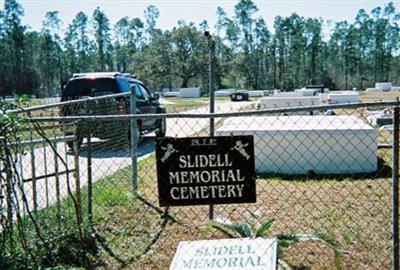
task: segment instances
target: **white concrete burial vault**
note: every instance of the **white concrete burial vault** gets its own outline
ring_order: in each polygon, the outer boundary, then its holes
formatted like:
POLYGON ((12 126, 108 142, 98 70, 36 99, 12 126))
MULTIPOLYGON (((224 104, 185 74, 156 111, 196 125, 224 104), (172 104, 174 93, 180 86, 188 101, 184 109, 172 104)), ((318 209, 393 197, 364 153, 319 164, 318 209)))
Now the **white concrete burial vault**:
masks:
POLYGON ((256 172, 261 173, 300 174, 306 174, 312 171, 318 174, 369 173, 377 170, 377 133, 375 129, 354 116, 297 116, 270 116, 248 117, 228 118, 216 132, 216 136, 243 135, 254 135, 256 172))

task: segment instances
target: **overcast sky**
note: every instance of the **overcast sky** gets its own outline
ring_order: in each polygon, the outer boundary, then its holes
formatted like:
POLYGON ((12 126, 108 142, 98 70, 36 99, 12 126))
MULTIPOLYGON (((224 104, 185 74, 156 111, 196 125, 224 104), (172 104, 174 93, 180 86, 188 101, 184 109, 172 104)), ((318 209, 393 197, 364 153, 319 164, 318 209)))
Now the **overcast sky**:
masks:
MULTIPOLYGON (((102 9, 110 20, 112 25, 124 16, 143 18, 143 14, 146 7, 152 4, 156 6, 160 12, 160 16, 156 25, 162 29, 170 29, 176 25, 178 20, 192 21, 198 24, 205 19, 212 28, 216 20, 216 10, 219 5, 231 16, 234 14, 234 6, 238 1, 224 0, 215 1, 203 0, 177 0, 173 1, 169 0, 149 1, 125 0, 105 0, 101 1, 95 0, 19 0, 25 11, 25 15, 23 19, 23 23, 28 25, 34 30, 41 30, 42 22, 47 11, 59 11, 60 17, 64 23, 63 27, 66 28, 78 12, 82 11, 91 17, 95 8, 98 6, 102 9)), ((335 22, 345 20, 352 22, 358 10, 362 8, 369 12, 374 8, 378 6, 382 6, 391 1, 375 0, 263 0, 253 0, 259 9, 255 17, 262 16, 267 23, 269 29, 273 29, 273 20, 278 15, 283 16, 287 16, 295 12, 302 16, 316 18, 321 17, 326 21, 331 20, 335 22)), ((400 0, 394 0, 397 12, 400 12, 400 0)), ((2 9, 4 5, 4 0, 0 0, 2 9)))

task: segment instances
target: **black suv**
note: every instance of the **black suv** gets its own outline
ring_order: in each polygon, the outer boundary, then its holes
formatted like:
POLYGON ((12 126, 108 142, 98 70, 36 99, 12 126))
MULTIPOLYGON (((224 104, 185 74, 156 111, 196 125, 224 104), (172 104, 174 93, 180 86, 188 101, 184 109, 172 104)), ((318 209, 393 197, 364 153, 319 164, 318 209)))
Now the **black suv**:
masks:
MULTIPOLYGON (((165 107, 159 104, 159 96, 151 93, 143 83, 129 74, 114 72, 110 73, 106 72, 100 72, 98 73, 86 73, 74 74, 63 90, 61 101, 81 99, 89 99, 96 96, 108 95, 129 92, 134 89, 136 96, 136 113, 141 114, 147 114, 166 113, 165 107)), ((60 108, 60 115, 65 116, 92 115, 108 115, 129 114, 130 110, 130 95, 125 96, 101 99, 87 102, 69 105, 60 108)), ((114 121, 103 121, 86 123, 82 122, 73 125, 67 123, 62 126, 64 134, 69 135, 73 133, 72 127, 76 127, 79 144, 81 144, 82 140, 90 132, 91 136, 103 139, 114 139, 121 140, 121 135, 126 134, 125 140, 130 138, 129 121, 114 121)), ((165 119, 144 119, 137 122, 138 130, 138 138, 145 133, 155 132, 156 136, 161 137, 165 136, 166 130, 166 124, 165 119)), ((72 148, 72 142, 67 144, 72 148)))

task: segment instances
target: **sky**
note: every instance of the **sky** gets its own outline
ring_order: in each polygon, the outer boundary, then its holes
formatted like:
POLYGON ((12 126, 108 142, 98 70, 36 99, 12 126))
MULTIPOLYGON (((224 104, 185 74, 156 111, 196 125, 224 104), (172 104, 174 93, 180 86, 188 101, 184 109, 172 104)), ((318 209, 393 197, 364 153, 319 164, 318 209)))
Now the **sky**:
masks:
MULTIPOLYGON (((157 26, 163 30, 170 29, 177 25, 178 20, 192 21, 197 24, 206 19, 212 28, 216 21, 216 10, 218 6, 222 7, 230 17, 234 15, 234 7, 237 1, 227 0, 212 1, 208 0, 160 0, 156 1, 122 0, 21 0, 17 1, 23 6, 25 13, 22 22, 27 25, 33 30, 40 31, 45 15, 47 11, 58 11, 65 29, 78 12, 82 11, 91 17, 95 8, 98 6, 102 9, 110 20, 112 26, 123 16, 144 18, 144 11, 148 5, 154 5, 160 10, 160 16, 157 22, 157 26)), ((331 21, 335 22, 345 20, 352 22, 354 19, 359 9, 363 8, 368 12, 378 6, 383 6, 390 1, 378 0, 269 0, 253 0, 259 9, 255 16, 258 17, 262 16, 266 22, 269 29, 273 29, 273 24, 274 18, 278 15, 285 17, 295 12, 301 16, 316 18, 322 17, 325 21, 331 21)), ((397 11, 400 12, 400 0, 393 0, 397 11)), ((0 0, 1 10, 4 5, 4 0, 0 0)), ((330 29, 329 24, 325 30, 330 29)))

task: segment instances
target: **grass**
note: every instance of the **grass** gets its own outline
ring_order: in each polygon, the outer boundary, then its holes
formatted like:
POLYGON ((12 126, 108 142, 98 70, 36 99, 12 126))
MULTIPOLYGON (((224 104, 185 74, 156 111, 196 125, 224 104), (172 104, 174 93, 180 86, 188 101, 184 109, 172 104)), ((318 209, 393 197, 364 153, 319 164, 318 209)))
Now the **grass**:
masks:
MULTIPOLYGON (((380 149, 379 154, 381 161, 378 173, 365 175, 329 176, 318 177, 314 176, 300 176, 294 177, 267 175, 259 175, 257 182, 257 203, 240 205, 221 205, 215 206, 215 212, 217 216, 228 218, 238 222, 243 222, 246 218, 244 213, 248 210, 255 211, 265 219, 275 218, 276 222, 275 234, 293 232, 303 233, 314 232, 329 235, 339 242, 339 247, 347 251, 344 255, 342 269, 389 269, 391 252, 391 188, 390 169, 387 165, 391 165, 391 149, 380 149)), ((155 247, 155 256, 151 259, 145 259, 131 265, 129 269, 133 269, 146 265, 146 269, 167 269, 179 241, 218 238, 225 237, 209 229, 206 225, 208 206, 196 206, 194 207, 176 207, 172 210, 179 219, 190 227, 183 228, 175 224, 170 227, 161 243, 155 247)), ((286 255, 290 263, 300 269, 335 269, 332 252, 317 243, 307 243, 290 248, 286 255)), ((139 174, 145 181, 146 185, 142 187, 146 195, 153 203, 157 205, 155 165, 155 157, 146 160, 139 174)), ((380 133, 378 138, 380 143, 390 143, 391 137, 385 133, 380 133)), ((362 110, 355 110, 344 114, 355 114, 363 118, 362 110)), ((206 135, 207 130, 203 131, 197 135, 206 135)))
MULTIPOLYGON (((164 104, 168 113, 175 113, 194 109, 205 106, 209 106, 208 105, 210 101, 208 97, 200 98, 185 98, 171 97, 167 97, 169 98, 164 98, 167 102, 168 103, 164 104)), ((216 101, 227 101, 231 99, 228 97, 216 97, 216 101)))
MULTIPOLYGON (((264 219, 275 218, 276 224, 273 234, 293 232, 305 233, 310 232, 324 233, 331 236, 339 243, 339 247, 347 251, 343 258, 343 269, 390 269, 390 204, 390 194, 391 188, 390 179, 378 176, 358 180, 350 177, 344 177, 340 179, 328 178, 312 178, 303 176, 289 178, 282 176, 259 176, 257 180, 257 204, 225 205, 215 205, 215 213, 217 217, 227 217, 234 221, 240 222, 246 219, 246 209, 256 212, 264 219)), ((170 226, 155 246, 151 256, 146 256, 129 265, 128 269, 167 269, 175 251, 178 241, 190 240, 221 238, 227 237, 207 227, 207 206, 193 206, 191 207, 173 207, 171 210, 178 219, 187 225, 183 227, 177 224, 170 226)), ((285 256, 292 265, 305 269, 335 269, 333 257, 330 250, 317 243, 307 243, 298 245, 289 249, 285 256)), ((154 205, 158 204, 155 168, 155 158, 152 156, 141 163, 139 174, 141 181, 140 189, 144 194, 154 205)))
MULTIPOLYGON (((209 97, 197 98, 187 98, 169 97, 164 99, 170 103, 165 104, 168 113, 175 113, 194 109, 205 106, 208 106, 209 102, 209 97)), ((396 98, 400 98, 400 92, 388 92, 378 93, 360 92, 360 102, 371 102, 388 101, 392 101, 396 99, 396 98)), ((216 97, 216 101, 230 101, 230 97, 216 97)))
MULTIPOLYGON (((216 218, 222 217, 228 218, 235 222, 242 222, 247 219, 246 210, 255 211, 264 220, 274 218, 277 225, 274 229, 273 234, 286 233, 322 233, 330 236, 338 242, 339 247, 347 251, 343 256, 342 269, 389 269, 391 252, 391 181, 385 172, 384 165, 390 164, 391 157, 390 150, 385 149, 379 151, 379 155, 383 162, 380 171, 373 175, 343 176, 300 176, 294 177, 271 175, 259 175, 257 179, 257 204, 248 204, 216 205, 214 209, 216 218)), ((172 207, 170 210, 184 226, 174 223, 167 227, 162 235, 147 254, 130 263, 125 269, 168 269, 170 263, 179 241, 226 238, 226 236, 208 226, 208 206, 191 206, 189 207, 172 207)), ((298 269, 336 269, 334 258, 331 250, 318 243, 303 243, 290 248, 285 254, 287 261, 298 269)), ((157 176, 155 155, 139 162, 139 190, 153 205, 158 206, 157 176)), ((125 219, 125 215, 122 211, 120 216, 112 218, 117 220, 125 219)), ((381 142, 387 142, 391 138, 379 136, 381 142)), ((144 234, 142 238, 135 239, 143 242, 149 236, 144 234)), ((208 130, 204 129, 196 135, 206 135, 208 130)), ((154 220, 149 220, 150 224, 157 224, 159 216, 154 220)), ((127 174, 119 180, 129 181, 127 174)), ((135 217, 140 219, 144 216, 142 212, 135 217)), ((362 112, 354 111, 356 113, 362 116, 362 112)))
MULTIPOLYGON (((130 167, 126 167, 100 180, 93 185, 93 217, 95 230, 105 242, 102 249, 100 245, 93 247, 92 253, 87 254, 88 263, 85 263, 88 269, 103 268, 112 269, 123 261, 127 262, 133 261, 144 253, 150 244, 153 235, 158 232, 161 222, 161 218, 157 213, 150 211, 140 203, 132 191, 130 167)), ((39 226, 42 238, 46 241, 50 248, 52 255, 44 248, 44 244, 39 240, 33 221, 27 216, 23 217, 18 226, 15 227, 14 240, 8 246, 12 253, 4 260, 0 252, 0 268, 13 269, 35 269, 39 266, 44 267, 59 267, 57 269, 70 269, 83 266, 83 259, 79 257, 79 253, 83 251, 83 247, 87 248, 88 242, 81 243, 79 238, 75 207, 72 197, 70 196, 62 200, 60 208, 60 216, 55 205, 41 210, 34 214, 35 220, 39 226), (24 238, 29 247, 30 251, 36 258, 29 256, 22 249, 22 238, 17 229, 24 227, 24 238), (49 256, 53 258, 53 262, 49 261, 49 256), (18 260, 21 256, 24 259, 18 260)), ((83 228, 87 237, 92 238, 88 217, 88 188, 81 188, 81 205, 84 219, 83 228)))
MULTIPOLYGON (((275 218, 274 234, 295 232, 300 233, 316 232, 326 234, 332 237, 339 243, 339 247, 347 251, 343 257, 343 269, 390 269, 391 239, 391 180, 380 170, 376 175, 330 177, 301 176, 295 177, 271 175, 259 175, 257 179, 257 204, 216 205, 214 209, 216 218, 224 217, 236 222, 242 222, 247 219, 246 210, 254 211, 263 219, 275 218)), ((159 214, 132 195, 130 167, 126 167, 96 182, 93 187, 93 219, 96 230, 106 241, 107 246, 113 254, 102 248, 93 259, 93 269, 116 269, 122 266, 121 260, 127 263, 124 269, 168 269, 179 241, 227 238, 220 232, 209 227, 207 220, 209 206, 172 207, 169 211, 183 224, 171 223, 163 228, 163 220, 159 214)), ((290 248, 285 254, 287 261, 298 269, 335 269, 332 251, 318 243, 303 243, 290 248)), ((138 163, 139 192, 154 206, 158 205, 156 165, 155 154, 138 163)), ((51 229, 50 240, 61 225, 66 233, 74 225, 73 206, 71 199, 65 199, 62 204, 63 218, 61 224, 57 221, 55 208, 48 208, 40 211, 38 218, 42 223, 43 228, 51 229)), ((188 99, 186 106, 177 106, 183 110, 191 107, 207 105, 207 99, 196 102, 188 99)), ((390 165, 390 150, 380 150, 380 156, 385 163, 390 165)), ((82 188, 82 200, 86 210, 87 196, 87 188, 82 188)), ((204 129, 196 135, 206 135, 208 130, 204 129)), ((380 137, 381 141, 391 140, 389 136, 380 137)), ((362 116, 361 111, 348 112, 362 116)), ((34 229, 28 223, 27 228, 34 229)), ((32 233, 31 241, 35 241, 32 233)))
POLYGON ((400 92, 376 92, 378 93, 371 92, 367 92, 363 91, 365 92, 360 92, 360 100, 363 102, 369 102, 388 101, 392 101, 396 99, 396 98, 400 98, 400 92))
MULTIPOLYGON (((277 225, 274 229, 274 234, 295 232, 300 233, 316 232, 326 234, 334 238, 339 243, 339 247, 347 251, 343 258, 343 269, 390 269, 391 235, 390 230, 391 182, 382 169, 376 175, 331 177, 301 176, 294 177, 267 175, 259 175, 257 179, 257 204, 225 205, 215 205, 215 211, 216 217, 225 217, 238 222, 246 220, 246 209, 256 212, 264 219, 274 218, 277 225)), ((174 207, 169 210, 185 225, 173 224, 167 227, 162 236, 147 255, 141 257, 128 265, 126 269, 167 269, 175 252, 178 242, 185 240, 213 239, 226 238, 223 234, 209 228, 207 224, 207 206, 191 206, 189 207, 174 207)), ((317 243, 303 243, 289 249, 285 255, 286 259, 293 265, 301 269, 335 269, 335 264, 331 250, 317 243)), ((139 190, 153 205, 158 206, 156 164, 155 155, 139 162, 139 190)), ((129 182, 129 169, 124 173, 120 173, 109 178, 119 182, 129 182)), ((124 220, 127 215, 120 211, 117 217, 113 211, 112 220, 124 220)), ((381 156, 389 155, 386 159, 390 161, 390 152, 382 150, 381 156)), ((136 213, 134 220, 143 218, 143 213, 136 213)), ((159 216, 153 216, 156 220, 147 220, 151 223, 157 223, 159 216)), ((146 234, 142 237, 135 241, 146 241, 146 234)), ((123 229, 125 223, 121 221, 118 227, 123 229)), ((117 200, 125 201, 124 197, 117 200)))
MULTIPOLYGON (((264 220, 273 218, 277 221, 272 233, 322 233, 330 236, 338 242, 340 248, 349 252, 343 255, 343 269, 390 269, 391 236, 390 229, 391 181, 379 172, 375 175, 369 175, 363 178, 350 176, 336 177, 258 175, 257 181, 257 204, 215 205, 215 216, 228 218, 235 222, 247 221, 246 210, 255 212, 264 220)), ((173 207, 168 211, 183 224, 171 223, 164 228, 162 216, 133 196, 132 192, 130 167, 126 167, 98 181, 93 185, 93 218, 96 231, 105 241, 112 255, 101 247, 98 254, 93 257, 92 269, 116 269, 124 265, 121 261, 126 263, 125 269, 168 269, 170 263, 179 241, 190 240, 226 238, 220 231, 210 228, 207 221, 208 206, 173 207)), ((320 243, 302 243, 288 249, 284 258, 297 269, 335 269, 332 251, 320 243)), ((138 162, 138 170, 139 192, 154 206, 158 206, 156 165, 155 154, 138 162)), ((57 223, 55 207, 51 207, 40 211, 38 217, 43 227, 50 231, 50 239, 54 239, 54 234, 60 226, 66 233, 73 228, 74 220, 72 199, 68 198, 62 202, 63 218, 61 223, 57 223)), ((87 188, 82 188, 82 200, 86 218, 87 188)), ((390 154, 382 151, 381 155, 390 154)), ((33 229, 31 225, 27 227, 33 229)))

